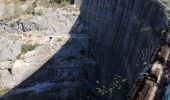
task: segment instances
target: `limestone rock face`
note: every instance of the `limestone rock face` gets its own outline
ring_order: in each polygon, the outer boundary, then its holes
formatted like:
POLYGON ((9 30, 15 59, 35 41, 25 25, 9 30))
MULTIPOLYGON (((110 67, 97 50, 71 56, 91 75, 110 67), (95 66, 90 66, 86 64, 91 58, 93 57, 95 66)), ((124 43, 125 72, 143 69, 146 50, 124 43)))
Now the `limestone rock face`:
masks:
POLYGON ((77 8, 59 8, 54 10, 46 9, 47 11, 41 16, 29 16, 25 15, 19 20, 17 20, 15 25, 11 26, 11 22, 7 22, 1 21, 0 26, 1 31, 0 32, 0 89, 6 88, 9 89, 9 92, 0 98, 2 100, 48 100, 72 100, 86 98, 86 94, 88 90, 88 69, 91 61, 88 57, 89 38, 87 34, 81 32, 82 26, 78 19, 79 11, 77 8))
POLYGON ((82 1, 83 0, 74 0, 74 4, 77 5, 81 5, 82 1))
MULTIPOLYGON (((20 20, 9 21, 9 22, 4 20, 0 21, 0 29, 3 29, 5 31, 15 33, 22 33, 29 32, 49 34, 64 34, 69 32, 74 23, 76 19, 79 14, 79 10, 77 10, 77 8, 68 8, 64 7, 66 8, 57 9, 56 8, 54 12, 54 10, 49 8, 50 9, 36 8, 37 11, 40 10, 42 11, 42 15, 40 16, 28 16, 30 15, 24 16, 22 16, 18 19, 20 20), (73 9, 72 11, 68 13, 68 11, 69 9, 73 9)), ((1 10, 0 12, 2 12, 1 10)))

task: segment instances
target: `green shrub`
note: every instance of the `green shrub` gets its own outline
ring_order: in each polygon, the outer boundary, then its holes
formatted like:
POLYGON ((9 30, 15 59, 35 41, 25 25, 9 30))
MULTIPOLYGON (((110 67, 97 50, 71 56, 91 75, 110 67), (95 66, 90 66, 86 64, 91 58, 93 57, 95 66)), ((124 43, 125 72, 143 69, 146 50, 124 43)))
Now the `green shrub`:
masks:
POLYGON ((23 44, 21 49, 22 51, 20 52, 24 53, 28 53, 26 52, 31 51, 35 49, 38 45, 37 44, 33 45, 29 44, 24 44, 24 46, 23 44))
POLYGON ((57 42, 61 42, 62 40, 62 38, 58 38, 57 41, 57 42))
POLYGON ((55 4, 58 4, 63 6, 67 5, 70 1, 71 0, 41 0, 39 4, 42 6, 47 7, 54 6, 52 7, 58 6, 55 4))
POLYGON ((28 14, 34 14, 35 12, 35 7, 31 5, 31 6, 28 7, 25 12, 28 14))
POLYGON ((26 13, 29 14, 35 14, 35 9, 37 6, 37 1, 36 1, 34 2, 33 3, 33 4, 29 6, 26 10, 26 13))
POLYGON ((114 75, 113 78, 113 79, 109 86, 107 87, 103 85, 98 81, 96 81, 97 85, 96 91, 97 95, 104 96, 109 97, 107 98, 112 97, 116 95, 126 95, 129 89, 129 84, 127 79, 125 79, 118 75, 114 75))
POLYGON ((36 44, 32 45, 30 44, 23 44, 21 48, 21 52, 22 53, 18 54, 19 55, 15 58, 20 59, 21 55, 33 50, 38 46, 40 45, 36 44))
POLYGON ((70 2, 70 0, 51 0, 48 2, 53 3, 64 4, 68 2, 70 2))
POLYGON ((6 88, 0 88, 0 96, 1 96, 8 92, 10 90, 6 88))

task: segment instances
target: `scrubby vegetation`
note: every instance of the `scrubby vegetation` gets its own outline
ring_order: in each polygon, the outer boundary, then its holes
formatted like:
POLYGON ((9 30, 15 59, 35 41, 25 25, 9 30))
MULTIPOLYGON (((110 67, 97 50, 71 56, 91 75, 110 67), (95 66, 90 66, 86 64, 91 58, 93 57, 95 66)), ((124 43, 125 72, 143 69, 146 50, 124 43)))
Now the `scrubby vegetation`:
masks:
POLYGON ((20 59, 21 55, 33 50, 38 46, 40 45, 36 44, 33 44, 35 45, 29 44, 23 44, 21 49, 21 53, 17 56, 17 59, 20 59))
POLYGON ((26 52, 31 51, 35 49, 38 45, 38 44, 33 45, 29 44, 25 44, 23 45, 22 46, 22 50, 21 48, 22 52, 21 50, 22 53, 28 53, 26 52))
POLYGON ((39 6, 48 7, 53 6, 53 7, 57 5, 63 6, 67 5, 70 1, 71 0, 35 0, 35 2, 34 2, 30 5, 28 7, 25 11, 22 11, 21 8, 21 2, 24 2, 28 0, 3 0, 4 2, 5 7, 3 13, 3 15, 1 19, 10 20, 17 18, 21 15, 24 14, 30 14, 37 15, 41 15, 44 13, 41 11, 35 12, 35 8, 39 5, 39 6), (10 5, 8 4, 14 4, 14 6, 12 8, 8 6, 10 5))
POLYGON ((41 6, 47 7, 52 6, 56 6, 56 4, 58 4, 62 6, 68 5, 67 4, 71 1, 69 0, 41 0, 40 3, 41 6))
POLYGON ((1 96, 8 92, 10 90, 6 88, 0 88, 0 96, 1 96))
POLYGON ((49 0, 51 4, 52 3, 56 3, 60 4, 68 2, 70 2, 70 0, 49 0))
POLYGON ((25 13, 26 12, 28 14, 35 14, 35 6, 31 5, 26 9, 25 13))
POLYGON ((109 86, 105 86, 103 85, 98 81, 96 81, 97 85, 96 91, 97 95, 102 96, 106 96, 107 98, 111 98, 117 96, 115 95, 119 95, 121 94, 124 98, 124 94, 125 96, 128 92, 129 88, 129 83, 127 79, 125 79, 122 77, 118 75, 114 75, 113 78, 113 79, 110 85, 109 86))
POLYGON ((58 38, 57 41, 57 42, 61 42, 62 40, 62 38, 58 38))

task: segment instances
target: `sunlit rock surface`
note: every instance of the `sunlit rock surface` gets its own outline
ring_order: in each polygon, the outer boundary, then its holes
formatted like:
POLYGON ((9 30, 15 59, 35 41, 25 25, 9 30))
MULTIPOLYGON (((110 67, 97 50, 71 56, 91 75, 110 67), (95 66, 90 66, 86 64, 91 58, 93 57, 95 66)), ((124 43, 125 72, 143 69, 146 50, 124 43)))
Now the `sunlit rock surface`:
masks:
POLYGON ((31 100, 29 99, 38 100, 54 100, 58 99, 59 100, 78 99, 85 98, 85 94, 88 89, 88 80, 87 70, 89 66, 90 61, 88 57, 88 35, 80 31, 82 30, 82 26, 79 22, 78 17, 79 13, 79 9, 74 7, 68 6, 70 7, 62 7, 55 9, 44 9, 43 15, 39 16, 22 15, 19 20, 15 21, 9 21, 5 22, 3 19, 0 23, 0 30, 1 28, 0 37, 0 74, 0 88, 5 88, 9 89, 9 93, 1 97, 1 100, 31 100))

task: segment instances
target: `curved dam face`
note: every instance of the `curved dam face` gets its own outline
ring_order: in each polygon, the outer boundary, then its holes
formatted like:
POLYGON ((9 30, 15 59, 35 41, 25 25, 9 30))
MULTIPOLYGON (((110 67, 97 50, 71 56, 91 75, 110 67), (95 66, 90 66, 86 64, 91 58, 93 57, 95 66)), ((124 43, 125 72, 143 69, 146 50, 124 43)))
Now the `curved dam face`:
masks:
POLYGON ((142 70, 144 66, 148 63, 151 55, 154 49, 158 45, 160 36, 162 30, 166 29, 167 25, 167 18, 164 11, 164 7, 156 0, 84 0, 81 9, 81 13, 80 17, 84 26, 85 30, 90 36, 90 50, 91 56, 95 59, 97 63, 96 67, 97 73, 96 71, 96 76, 103 84, 108 84, 114 74, 118 73, 124 76, 132 82, 133 82, 137 76, 142 70))
MULTIPOLYGON (((38 27, 43 23, 45 26, 50 23, 49 27, 40 27, 40 31, 47 28, 51 33, 48 35, 46 34, 42 35, 32 34, 36 41, 40 36, 39 41, 47 40, 38 45, 35 49, 38 52, 30 51, 27 53, 18 53, 17 57, 14 58, 18 59, 14 62, 15 66, 10 67, 11 69, 5 67, 5 73, 2 69, 3 77, 6 83, 12 83, 11 80, 20 84, 16 86, 12 84, 15 88, 11 90, 2 97, 1 100, 73 100, 110 100, 105 96, 101 96, 96 93, 97 88, 96 83, 101 83, 100 85, 108 87, 112 81, 113 76, 117 75, 127 79, 132 84, 136 79, 138 75, 149 62, 154 49, 159 45, 159 40, 161 36, 161 32, 168 27, 168 19, 163 5, 156 0, 83 0, 81 5, 79 18, 75 17, 74 25, 71 24, 68 30, 64 31, 66 26, 65 22, 66 20, 73 17, 63 17, 71 10, 64 11, 52 12, 48 12, 54 16, 48 15, 39 20, 33 19, 29 22, 29 20, 18 22, 16 26, 11 28, 12 25, 1 23, 1 25, 5 29, 16 31, 21 29, 26 34, 31 31, 37 32, 39 33, 38 27), (59 12, 64 12, 61 17, 60 16, 56 17, 59 12), (62 24, 54 21, 53 18, 57 21, 61 18, 62 24), (46 63, 40 66, 35 62, 46 63), (54 34, 60 30, 63 34, 54 34), (52 18, 52 20, 45 19, 46 18, 52 18), (43 60, 46 56, 48 59, 43 60), (21 84, 21 79, 24 80, 21 84), (30 28, 31 25, 34 29, 30 28), (34 57, 35 54, 36 60, 34 57), (33 27, 37 26, 37 28, 33 27)), ((121 93, 116 93, 116 97, 113 97, 112 100, 121 100, 126 96, 121 93)), ((71 14, 79 16, 79 13, 71 14)), ((31 37, 28 33, 28 37, 31 37)), ((26 46, 31 46, 27 44, 26 46)), ((2 63, 1 65, 6 65, 2 63)))

